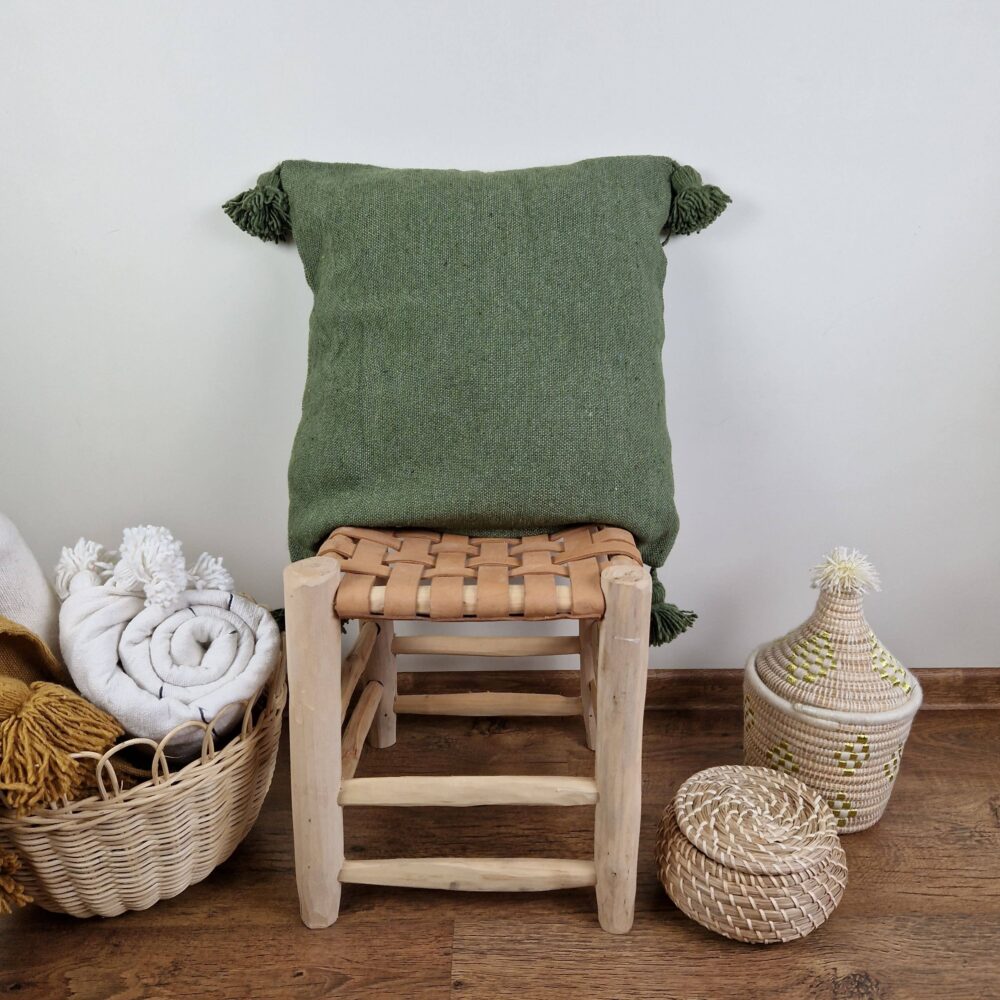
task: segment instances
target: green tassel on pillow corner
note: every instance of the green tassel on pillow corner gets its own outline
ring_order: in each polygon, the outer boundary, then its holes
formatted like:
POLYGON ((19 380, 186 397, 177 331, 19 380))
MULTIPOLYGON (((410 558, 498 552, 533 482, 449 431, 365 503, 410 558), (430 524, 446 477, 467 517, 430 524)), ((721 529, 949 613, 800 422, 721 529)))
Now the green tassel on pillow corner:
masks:
POLYGON ((654 569, 652 573, 652 602, 650 618, 650 633, 649 640, 651 646, 660 646, 671 642, 694 625, 698 617, 696 613, 680 609, 675 605, 665 602, 665 590, 654 569))
POLYGON ((282 242, 290 240, 291 228, 288 196, 282 187, 279 167, 259 177, 256 186, 225 202, 222 208, 229 217, 240 229, 267 242, 282 242))
POLYGON ((670 180, 672 195, 666 229, 667 235, 686 235, 698 232, 705 228, 719 217, 731 201, 730 197, 717 186, 703 184, 700 174, 693 167, 678 165, 674 169, 670 180))

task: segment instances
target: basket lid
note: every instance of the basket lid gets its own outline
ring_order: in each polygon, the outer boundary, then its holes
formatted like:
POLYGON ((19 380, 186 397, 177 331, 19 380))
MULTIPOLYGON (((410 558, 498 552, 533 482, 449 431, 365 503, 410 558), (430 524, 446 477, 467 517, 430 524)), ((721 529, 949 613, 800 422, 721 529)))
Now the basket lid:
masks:
POLYGON ((864 617, 862 603, 865 592, 879 589, 879 577, 866 557, 857 551, 840 547, 833 550, 813 572, 813 585, 821 590, 814 613, 798 628, 759 649, 753 662, 760 681, 774 693, 791 702, 830 710, 870 714, 898 709, 919 696, 919 684, 914 676, 883 646, 864 617))
POLYGON ((816 870, 825 866, 840 846, 834 814, 821 796, 797 779, 765 767, 728 765, 708 769, 691 776, 680 788, 674 797, 674 810, 678 826, 685 836, 699 851, 725 867, 754 875, 787 875, 816 870))

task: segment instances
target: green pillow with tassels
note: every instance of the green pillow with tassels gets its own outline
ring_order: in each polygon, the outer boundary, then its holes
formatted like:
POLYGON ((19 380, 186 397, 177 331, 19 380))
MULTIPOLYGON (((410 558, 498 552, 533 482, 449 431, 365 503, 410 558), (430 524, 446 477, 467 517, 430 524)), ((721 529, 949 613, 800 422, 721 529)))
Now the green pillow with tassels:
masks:
MULTIPOLYGON (((691 169, 663 156, 596 158, 564 166, 493 172, 387 168, 290 160, 260 177, 256 187, 226 203, 225 212, 244 230, 267 241, 295 240, 314 297, 302 415, 289 466, 289 547, 293 561, 311 555, 335 526, 420 527, 486 536, 550 532, 577 523, 607 523, 631 530, 649 566, 662 566, 678 533, 661 363, 666 237, 699 231, 721 214, 730 198, 691 169)), ((695 616, 664 603, 663 587, 655 583, 652 641, 665 642, 689 626, 695 616)))

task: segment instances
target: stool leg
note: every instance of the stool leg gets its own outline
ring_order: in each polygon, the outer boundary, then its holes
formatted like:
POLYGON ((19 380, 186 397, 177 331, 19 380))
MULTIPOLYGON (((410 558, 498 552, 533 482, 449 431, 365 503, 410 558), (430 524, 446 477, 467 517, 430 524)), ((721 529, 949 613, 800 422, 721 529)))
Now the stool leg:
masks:
POLYGON ((368 744, 374 748, 389 748, 396 742, 396 721, 395 704, 397 685, 397 675, 395 655, 392 651, 394 624, 391 620, 378 621, 379 633, 371 654, 365 676, 366 681, 376 680, 384 686, 380 703, 368 734, 368 744))
POLYGON ((327 927, 337 919, 341 895, 339 877, 344 859, 343 816, 338 800, 341 781, 341 625, 333 610, 333 600, 342 575, 336 559, 316 557, 289 565, 284 572, 286 627, 286 653, 289 693, 291 783, 296 877, 302 921, 310 928, 327 927))
POLYGON ((600 925, 610 933, 626 933, 633 923, 641 811, 641 771, 643 715, 647 672, 651 579, 648 571, 635 565, 614 565, 603 571, 602 582, 607 608, 600 629, 597 676, 596 780, 599 794, 595 818, 595 849, 596 891, 600 925))
POLYGON ((600 622, 581 618, 579 622, 580 650, 580 681, 583 716, 586 732, 587 749, 594 750, 596 746, 596 730, 597 726, 596 705, 596 675, 599 640, 600 622))

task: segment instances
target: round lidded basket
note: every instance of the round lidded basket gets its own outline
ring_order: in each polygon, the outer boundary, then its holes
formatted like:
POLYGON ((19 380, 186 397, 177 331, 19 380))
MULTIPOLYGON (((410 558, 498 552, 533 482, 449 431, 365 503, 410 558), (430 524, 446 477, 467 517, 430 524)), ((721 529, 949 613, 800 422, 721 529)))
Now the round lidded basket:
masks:
POLYGON ((863 594, 879 586, 877 573, 862 554, 838 547, 814 570, 813 583, 821 592, 814 613, 799 628, 751 653, 744 675, 744 747, 746 764, 767 766, 794 776, 819 793, 833 810, 840 833, 859 832, 877 823, 889 802, 910 727, 923 697, 919 682, 880 642, 863 615, 863 594))
POLYGON ((659 829, 656 858, 660 879, 672 901, 691 919, 728 938, 749 943, 770 944, 794 940, 812 932, 827 920, 842 898, 847 882, 846 857, 837 835, 835 818, 822 798, 795 779, 767 768, 732 765, 707 769, 687 779, 665 810, 659 829))
POLYGON ((205 878, 232 854, 254 825, 273 776, 287 692, 282 662, 258 696, 245 704, 240 732, 221 749, 215 749, 211 722, 184 724, 159 742, 134 739, 115 746, 104 755, 78 754, 76 759, 94 759, 96 796, 63 803, 18 816, 0 804, 0 874, 7 877, 6 893, 15 901, 31 901, 47 910, 80 917, 115 916, 129 910, 143 910, 205 878), (204 730, 200 757, 171 773, 168 752, 173 733, 192 725, 204 730), (151 777, 129 788, 119 778, 133 770, 117 756, 138 744, 152 750, 151 777))

